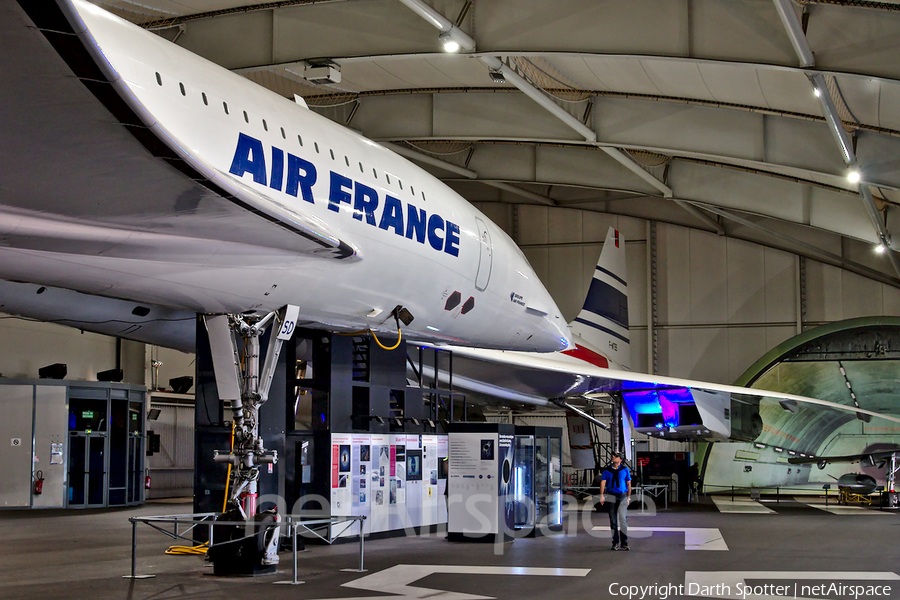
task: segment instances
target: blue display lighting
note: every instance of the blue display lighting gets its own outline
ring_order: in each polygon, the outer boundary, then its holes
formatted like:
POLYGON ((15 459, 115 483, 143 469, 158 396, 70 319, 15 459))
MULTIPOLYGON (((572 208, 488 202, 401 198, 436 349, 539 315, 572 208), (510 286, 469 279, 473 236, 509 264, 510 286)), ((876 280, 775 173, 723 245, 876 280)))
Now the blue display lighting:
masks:
POLYGON ((659 430, 680 426, 679 407, 685 405, 695 405, 694 399, 689 389, 685 388, 675 388, 673 389, 643 390, 641 391, 623 392, 625 403, 635 422, 640 427, 654 427, 659 430))

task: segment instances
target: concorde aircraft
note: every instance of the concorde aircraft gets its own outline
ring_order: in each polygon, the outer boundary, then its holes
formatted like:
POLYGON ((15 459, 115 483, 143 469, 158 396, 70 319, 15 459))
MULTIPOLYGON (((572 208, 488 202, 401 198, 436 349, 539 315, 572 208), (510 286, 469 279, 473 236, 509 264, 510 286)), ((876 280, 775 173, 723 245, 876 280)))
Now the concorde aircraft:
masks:
POLYGON ((568 347, 568 333, 558 308, 512 240, 479 211, 431 175, 379 145, 310 111, 301 99, 290 101, 82 0, 24 0, 4 10, 2 144, 3 181, 0 190, 0 298, 4 311, 191 350, 193 327, 175 327, 199 313, 264 313, 289 304, 299 306, 298 324, 333 330, 369 330, 433 342, 546 352, 568 347), (444 309, 447 298, 455 293, 463 299, 457 315, 444 309))

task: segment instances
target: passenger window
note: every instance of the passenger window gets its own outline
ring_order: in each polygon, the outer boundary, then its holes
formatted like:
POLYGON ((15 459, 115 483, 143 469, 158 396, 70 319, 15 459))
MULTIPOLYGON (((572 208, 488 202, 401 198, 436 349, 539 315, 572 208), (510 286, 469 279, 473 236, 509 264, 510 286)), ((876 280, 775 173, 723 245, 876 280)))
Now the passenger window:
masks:
POLYGON ((301 136, 299 135, 297 136, 299 144, 302 148, 303 144, 303 141, 301 136))
POLYGON ((284 128, 280 128, 281 134, 284 140, 285 138, 286 140, 286 134, 284 128))
POLYGON ((204 105, 207 105, 208 107, 208 99, 205 93, 203 91, 201 94, 204 105))
POLYGON ((377 179, 377 172, 374 167, 373 170, 373 174, 375 179, 377 179))
POLYGON ((183 96, 186 96, 186 91, 184 86, 183 83, 180 82, 179 84, 180 90, 183 96))
POLYGON ((403 186, 402 181, 398 180, 398 183, 401 190, 403 189, 403 186))
POLYGON ((329 150, 332 160, 335 160, 335 158, 333 150, 329 150))
POLYGON ((347 156, 345 156, 345 163, 348 168, 349 166, 349 160, 347 156))
POLYGON ((162 82, 160 73, 158 72, 156 72, 156 79, 159 86, 162 86, 162 82))
POLYGON ((415 196, 414 187, 411 186, 411 195, 414 196, 415 196))
POLYGON ((227 103, 223 101, 223 106, 225 114, 230 114, 229 111, 227 103))
POLYGON ((267 123, 265 119, 262 119, 262 123, 265 131, 268 131, 267 123))
POLYGON ((314 142, 315 151, 318 153, 320 153, 319 148, 317 142, 314 142))
POLYGON ((424 190, 421 194, 423 202, 424 201, 426 201, 426 196, 425 198, 424 190))
POLYGON ((243 115, 245 120, 245 122, 249 124, 249 119, 248 115, 246 111, 243 111, 243 115))
POLYGON ((364 173, 364 168, 362 163, 360 161, 359 165, 360 171, 362 173, 364 173))
POLYGON ((389 185, 391 182, 389 174, 386 173, 386 180, 389 185))

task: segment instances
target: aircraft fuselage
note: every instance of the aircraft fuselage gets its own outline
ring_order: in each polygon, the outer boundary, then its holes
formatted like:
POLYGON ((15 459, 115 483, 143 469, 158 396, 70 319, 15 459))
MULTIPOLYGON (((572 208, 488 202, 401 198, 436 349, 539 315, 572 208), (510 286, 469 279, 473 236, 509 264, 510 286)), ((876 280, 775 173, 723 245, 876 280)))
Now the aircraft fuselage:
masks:
MULTIPOLYGON (((212 189, 223 190, 225 199, 246 209, 246 220, 268 219, 280 242, 263 236, 235 241, 234 219, 222 217, 222 239, 214 239, 217 212, 177 199, 173 214, 164 214, 172 198, 160 198, 160 226, 150 217, 114 222, 103 214, 87 214, 64 224, 65 233, 51 251, 27 241, 0 260, 0 277, 208 313, 268 310, 290 303, 301 307, 300 320, 327 328, 397 330, 390 311, 403 305, 415 318, 403 331, 412 340, 534 351, 554 351, 568 346, 567 326, 556 305, 512 240, 484 215, 434 177, 381 146, 289 100, 81 0, 60 3, 74 29, 114 89, 143 124, 212 189), (198 238, 167 235, 165 227, 198 218, 198 238), (86 246, 98 237, 92 227, 108 228, 107 247, 96 252, 86 246), (134 240, 142 235, 140 249, 134 250, 134 240)), ((52 211, 17 216, 44 236, 58 236, 52 211)), ((29 208, 20 204, 5 207, 21 211, 29 208)))

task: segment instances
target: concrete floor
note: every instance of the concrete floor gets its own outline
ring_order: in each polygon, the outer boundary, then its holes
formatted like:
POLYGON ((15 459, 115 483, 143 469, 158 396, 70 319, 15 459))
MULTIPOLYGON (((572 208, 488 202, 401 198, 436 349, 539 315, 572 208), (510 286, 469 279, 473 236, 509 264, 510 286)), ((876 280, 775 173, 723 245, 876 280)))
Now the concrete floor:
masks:
MULTIPOLYGON (((201 557, 175 557, 162 554, 171 541, 144 526, 139 535, 138 573, 157 574, 153 579, 133 581, 121 578, 130 572, 131 528, 127 517, 190 512, 190 504, 152 503, 135 510, 0 512, 0 598, 7 600, 42 598, 106 599, 229 598, 361 598, 391 597, 459 599, 474 597, 516 598, 629 597, 621 587, 693 583, 707 587, 679 590, 646 589, 644 598, 685 597, 741 597, 746 588, 737 585, 788 585, 791 598, 794 586, 836 582, 840 585, 891 586, 887 595, 862 594, 858 597, 900 598, 900 513, 865 510, 855 514, 832 514, 799 501, 766 504, 774 513, 721 514, 711 502, 672 508, 650 517, 634 511, 628 516, 632 530, 631 552, 610 552, 609 532, 592 528, 609 526, 604 515, 594 513, 587 527, 578 513, 575 535, 519 540, 503 546, 500 555, 492 544, 452 543, 437 535, 367 541, 364 574, 340 571, 358 566, 358 544, 315 546, 299 556, 301 586, 272 585, 290 579, 290 553, 284 553, 277 575, 253 579, 217 578, 201 557)), ((840 599, 853 597, 853 590, 822 590, 797 597, 840 599)), ((760 599, 777 595, 748 595, 760 599)), ((772 591, 757 587, 754 592, 772 591)))

